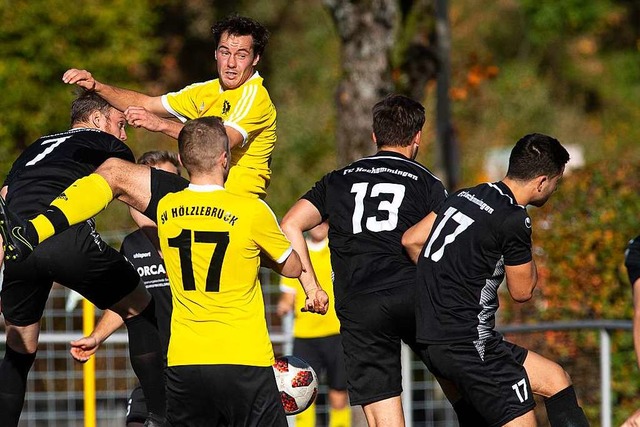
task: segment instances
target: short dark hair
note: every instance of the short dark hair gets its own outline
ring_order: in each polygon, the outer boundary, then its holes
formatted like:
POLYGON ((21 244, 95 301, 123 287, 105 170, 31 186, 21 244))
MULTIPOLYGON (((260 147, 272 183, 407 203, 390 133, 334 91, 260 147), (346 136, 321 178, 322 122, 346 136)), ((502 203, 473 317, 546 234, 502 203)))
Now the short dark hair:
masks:
POLYGON ((161 150, 154 150, 152 151, 148 151, 142 154, 137 160, 138 164, 146 165, 152 167, 157 165, 161 163, 171 163, 178 169, 178 173, 180 173, 181 165, 177 153, 171 151, 161 150))
POLYGON ((397 146, 404 147, 409 146, 416 135, 423 128, 425 121, 425 109, 420 103, 412 99, 402 95, 389 95, 374 105, 372 110, 373 116, 373 132, 376 138, 376 143, 379 148, 383 146, 397 146))
POLYGON ((94 91, 82 90, 71 104, 71 123, 72 125, 77 123, 87 121, 91 113, 97 110, 101 112, 104 116, 109 117, 110 111, 113 107, 105 100, 94 91))
POLYGON ((237 15, 231 15, 216 23, 212 28, 212 31, 216 48, 216 50, 223 34, 226 32, 230 35, 239 36, 244 36, 248 35, 252 36, 253 42, 253 49, 254 55, 261 56, 269 40, 269 31, 261 24, 254 19, 237 15))
POLYGON ((222 119, 216 116, 208 116, 187 121, 178 136, 178 147, 182 163, 189 173, 206 172, 213 170, 216 160, 222 152, 228 150, 228 139, 222 119))
POLYGON ((537 177, 545 175, 550 177, 554 177, 561 174, 570 157, 568 152, 560 143, 557 139, 543 134, 533 133, 525 136, 518 140, 511 152, 509 160, 509 165, 507 173, 507 177, 517 180, 528 181, 537 177))

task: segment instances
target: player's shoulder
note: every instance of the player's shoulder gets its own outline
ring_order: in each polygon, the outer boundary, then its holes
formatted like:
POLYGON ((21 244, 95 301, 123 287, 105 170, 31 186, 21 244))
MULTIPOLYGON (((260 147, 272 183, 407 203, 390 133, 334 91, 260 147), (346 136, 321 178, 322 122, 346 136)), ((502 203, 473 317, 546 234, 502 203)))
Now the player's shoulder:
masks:
POLYGON ((219 79, 212 79, 204 81, 195 82, 188 85, 179 90, 167 93, 165 96, 170 99, 171 98, 180 98, 184 97, 191 98, 195 98, 200 96, 203 94, 216 94, 220 92, 221 88, 220 84, 219 79))
POLYGON ((270 206, 267 202, 260 198, 252 196, 242 195, 232 193, 225 189, 220 195, 222 197, 232 206, 234 206, 238 209, 249 213, 262 214, 266 213, 273 214, 272 208, 270 206))
MULTIPOLYGON (((98 129, 84 128, 73 128, 66 131, 41 137, 36 143, 43 145, 53 144, 57 142, 64 143, 63 146, 72 146, 76 145, 85 147, 91 149, 96 149, 102 151, 121 150, 130 152, 130 148, 122 141, 110 133, 98 129)), ((130 156, 133 156, 132 151, 130 156)))
POLYGON ((437 176, 425 166, 416 161, 396 152, 390 151, 380 151, 375 154, 361 159, 362 163, 368 164, 372 164, 376 167, 381 168, 388 168, 388 172, 396 173, 400 176, 413 178, 428 182, 441 182, 437 176))
POLYGON ((256 71, 253 76, 250 77, 244 84, 240 86, 240 88, 245 87, 253 87, 256 89, 254 90, 264 91, 265 93, 269 93, 264 85, 264 80, 262 76, 256 71))
POLYGON ((505 209, 511 211, 522 211, 526 212, 525 206, 518 204, 518 203, 514 195, 508 186, 499 180, 498 182, 489 182, 480 184, 472 188, 472 192, 482 195, 483 199, 492 203, 496 208, 505 209))
POLYGON ((271 99, 267 89, 263 84, 263 78, 256 72, 253 76, 240 86, 231 90, 225 91, 225 95, 231 98, 235 98, 242 101, 242 105, 272 105, 271 99))

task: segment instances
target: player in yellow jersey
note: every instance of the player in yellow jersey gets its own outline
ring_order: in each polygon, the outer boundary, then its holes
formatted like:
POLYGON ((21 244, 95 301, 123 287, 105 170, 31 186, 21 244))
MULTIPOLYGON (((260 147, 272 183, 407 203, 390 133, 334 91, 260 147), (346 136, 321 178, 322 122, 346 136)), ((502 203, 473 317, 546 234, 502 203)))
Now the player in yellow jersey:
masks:
MULTIPOLYGON (((293 355, 301 358, 309 363, 319 375, 326 372, 329 388, 328 399, 330 404, 329 427, 349 427, 351 423, 351 412, 348 402, 346 377, 340 333, 340 324, 334 309, 331 306, 325 316, 319 316, 294 310, 305 305, 305 294, 299 291, 298 280, 282 277, 280 284, 282 293, 278 305, 278 314, 282 316, 293 311, 295 317, 293 331, 294 342, 293 355)), ((311 261, 319 282, 327 293, 331 302, 333 299, 332 270, 327 235, 329 225, 325 222, 310 230, 306 239, 311 261)), ((295 427, 312 427, 317 425, 315 405, 295 416, 295 427)))
MULTIPOLYGON (((269 34, 266 28, 252 18, 232 16, 215 24, 212 29, 216 46, 215 55, 218 79, 190 85, 180 91, 158 96, 152 96, 99 82, 86 70, 70 69, 63 74, 63 82, 94 91, 115 107, 123 111, 129 124, 177 137, 186 120, 206 116, 222 116, 232 152, 230 176, 225 187, 232 193, 264 198, 271 178, 270 159, 276 140, 276 111, 256 69, 268 41, 269 34)), ((89 212, 97 213, 104 209, 119 190, 138 186, 140 182, 148 184, 139 190, 137 195, 149 197, 155 187, 161 187, 176 191, 183 189, 186 183, 171 176, 151 177, 147 174, 138 175, 134 164, 120 159, 110 159, 101 165, 92 176, 74 183, 72 191, 65 191, 65 197, 58 199, 48 211, 25 225, 25 229, 9 237, 5 256, 15 259, 25 257, 38 243, 78 222, 89 212), (153 178, 163 179, 156 183, 153 178)), ((148 207, 143 203, 135 208, 143 212, 148 207)))
MULTIPOLYGON (((160 245, 165 258, 173 299, 173 309, 168 356, 167 380, 168 422, 173 426, 287 426, 272 367, 274 357, 265 319, 265 310, 258 275, 261 254, 272 260, 280 274, 297 278, 301 272, 301 262, 280 229, 276 217, 264 201, 232 194, 222 187, 230 163, 227 139, 219 118, 207 117, 188 122, 179 135, 178 145, 181 159, 190 176, 191 183, 185 190, 165 195, 158 203, 157 214, 160 245)), ((322 301, 309 301, 305 306, 326 313, 327 298, 322 301)), ((317 289, 307 289, 308 295, 325 294, 317 289)))
POLYGON ((255 69, 261 58, 269 37, 267 29, 255 20, 239 16, 231 16, 215 24, 212 28, 216 49, 214 53, 217 68, 218 78, 204 82, 194 83, 177 92, 168 93, 161 96, 151 96, 134 91, 120 88, 99 82, 86 70, 70 69, 63 74, 63 82, 94 90, 117 108, 123 110, 130 125, 164 133, 175 138, 186 120, 207 116, 220 116, 224 121, 232 152, 232 166, 226 189, 242 194, 249 193, 264 197, 270 178, 269 162, 276 140, 276 110, 263 83, 263 79, 255 69))

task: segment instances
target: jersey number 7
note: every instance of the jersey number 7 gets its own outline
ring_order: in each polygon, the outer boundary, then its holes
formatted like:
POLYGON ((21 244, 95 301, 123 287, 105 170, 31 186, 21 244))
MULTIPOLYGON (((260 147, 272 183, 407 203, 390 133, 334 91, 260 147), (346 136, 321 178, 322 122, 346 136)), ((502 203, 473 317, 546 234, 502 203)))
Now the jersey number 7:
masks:
POLYGON ((181 268, 183 286, 185 291, 196 290, 191 253, 192 247, 192 242, 216 244, 210 261, 206 279, 205 292, 219 292, 220 288, 220 277, 222 265, 229 242, 229 232, 200 231, 193 231, 185 228, 177 237, 167 239, 169 247, 178 248, 181 268))

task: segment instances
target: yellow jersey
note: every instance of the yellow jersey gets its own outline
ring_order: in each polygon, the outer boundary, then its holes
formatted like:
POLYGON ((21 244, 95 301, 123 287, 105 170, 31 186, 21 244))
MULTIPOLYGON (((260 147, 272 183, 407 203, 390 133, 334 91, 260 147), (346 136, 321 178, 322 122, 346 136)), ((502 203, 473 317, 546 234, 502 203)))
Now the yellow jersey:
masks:
POLYGON ((184 122, 190 119, 207 116, 219 116, 224 120, 224 124, 238 131, 244 138, 243 143, 232 149, 231 168, 225 186, 227 191, 237 194, 264 198, 271 178, 270 159, 276 140, 276 110, 263 83, 263 79, 256 71, 253 76, 238 88, 227 90, 222 89, 219 79, 192 84, 179 91, 162 95, 162 104, 168 112, 184 122))
POLYGON ((280 283, 281 291, 286 292, 295 293, 293 336, 296 338, 317 338, 340 334, 340 324, 333 306, 334 297, 333 290, 333 273, 330 260, 330 254, 327 238, 323 242, 314 244, 307 239, 307 244, 309 251, 310 259, 320 285, 327 293, 331 303, 326 314, 322 316, 317 314, 306 312, 300 312, 300 308, 304 306, 306 296, 298 280, 282 277, 280 283))
POLYGON ((218 186, 197 186, 192 184, 186 189, 163 197, 158 204, 158 233, 172 293, 173 311, 171 321, 171 333, 168 351, 168 366, 203 364, 230 364, 256 366, 270 366, 274 360, 273 348, 268 334, 263 297, 258 277, 261 252, 280 264, 292 253, 292 246, 282 232, 274 213, 263 200, 235 195, 218 186))

